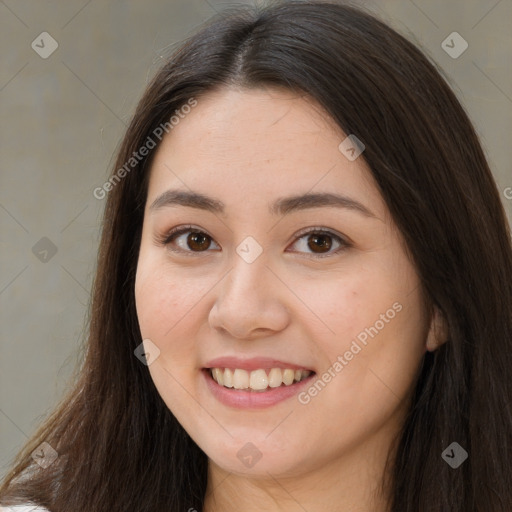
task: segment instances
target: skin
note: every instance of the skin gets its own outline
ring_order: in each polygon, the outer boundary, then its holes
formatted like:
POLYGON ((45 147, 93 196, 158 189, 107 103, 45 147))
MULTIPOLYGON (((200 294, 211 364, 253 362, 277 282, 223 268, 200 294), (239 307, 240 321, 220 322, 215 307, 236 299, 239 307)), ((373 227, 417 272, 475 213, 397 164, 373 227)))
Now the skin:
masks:
POLYGON ((314 101, 282 89, 245 89, 223 88, 198 99, 198 105, 164 138, 152 164, 136 280, 136 303, 142 338, 151 340, 161 352, 148 368, 159 395, 210 460, 205 511, 385 511, 388 496, 378 491, 391 442, 402 424, 422 357, 438 345, 439 322, 436 316, 430 323, 423 305, 419 278, 405 251, 403 241, 362 157, 350 162, 337 147, 346 136, 314 101), (269 408, 249 411, 223 406, 207 389, 201 371, 209 359, 226 355, 272 357, 314 369, 319 377, 344 354, 358 334, 376 323, 396 302, 403 307, 317 395, 304 405, 294 397, 269 408), (329 192, 343 194, 362 203, 374 216, 336 207, 316 207, 283 215, 270 215, 267 204, 278 198, 308 192, 329 192), (167 189, 193 190, 225 202, 224 215, 183 206, 166 207, 150 212, 149 205, 167 189), (173 227, 190 224, 204 232, 211 245, 203 252, 187 243, 187 232, 166 246, 156 240, 173 227), (335 237, 331 249, 310 249, 311 235, 297 234, 301 229, 321 227, 346 238, 351 244, 339 253, 335 237), (264 251, 253 263, 247 263, 235 250, 248 235, 253 237, 264 251), (245 467, 236 454, 249 441, 263 454, 252 468, 245 467))

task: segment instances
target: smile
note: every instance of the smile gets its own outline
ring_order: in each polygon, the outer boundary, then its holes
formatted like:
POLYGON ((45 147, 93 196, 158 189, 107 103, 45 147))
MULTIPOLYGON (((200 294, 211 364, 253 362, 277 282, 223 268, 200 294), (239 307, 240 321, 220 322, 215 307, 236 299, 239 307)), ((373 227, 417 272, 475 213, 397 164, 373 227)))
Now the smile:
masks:
POLYGON ((310 376, 314 372, 307 370, 296 370, 289 368, 285 368, 257 369, 252 371, 248 371, 244 369, 218 368, 210 368, 209 371, 214 381, 226 388, 233 388, 236 390, 248 390, 258 392, 265 392, 270 389, 285 386, 290 386, 295 382, 299 382, 310 376))
POLYGON ((226 406, 237 409, 262 409, 270 407, 295 396, 307 387, 316 374, 314 371, 285 368, 261 368, 250 371, 236 368, 213 367, 215 368, 204 368, 201 372, 205 380, 206 387, 214 398, 226 406))

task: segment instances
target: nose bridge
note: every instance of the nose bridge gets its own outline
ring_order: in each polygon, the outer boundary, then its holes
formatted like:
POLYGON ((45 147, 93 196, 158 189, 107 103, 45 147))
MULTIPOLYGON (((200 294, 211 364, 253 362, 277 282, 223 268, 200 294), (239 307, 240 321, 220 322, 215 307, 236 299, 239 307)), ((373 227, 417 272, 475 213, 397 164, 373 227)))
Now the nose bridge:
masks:
MULTIPOLYGON (((234 251, 230 262, 231 270, 227 278, 226 283, 231 294, 237 295, 239 293, 243 294, 247 293, 246 287, 254 290, 264 277, 269 271, 265 266, 269 264, 268 257, 268 251, 264 250, 263 242, 260 243, 254 236, 249 235, 244 237, 240 243, 234 247, 234 251)), ((262 236, 255 235, 261 240, 262 236)))
POLYGON ((220 284, 215 302, 210 313, 210 322, 213 327, 222 328, 236 337, 242 338, 251 336, 251 332, 255 330, 280 330, 287 324, 288 318, 287 310, 280 298, 280 294, 271 284, 270 280, 275 279, 274 274, 267 268, 268 262, 264 250, 258 251, 252 240, 238 246, 234 255, 230 271, 220 284))
POLYGON ((268 293, 268 286, 264 286, 268 277, 268 274, 272 275, 267 268, 268 263, 266 254, 261 246, 261 251, 252 242, 242 242, 237 248, 232 260, 232 269, 227 277, 223 291, 223 295, 233 300, 243 300, 247 304, 250 302, 258 302, 262 300, 261 295, 268 293))

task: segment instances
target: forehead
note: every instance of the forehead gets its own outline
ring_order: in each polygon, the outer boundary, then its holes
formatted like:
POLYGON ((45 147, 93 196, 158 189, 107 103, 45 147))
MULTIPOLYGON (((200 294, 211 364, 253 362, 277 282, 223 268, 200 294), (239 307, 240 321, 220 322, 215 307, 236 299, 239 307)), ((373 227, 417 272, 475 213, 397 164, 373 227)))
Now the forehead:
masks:
POLYGON ((285 156, 280 149, 290 149, 306 137, 310 139, 336 131, 336 140, 342 136, 341 130, 325 111, 310 98, 284 89, 245 89, 223 88, 207 94, 199 99, 196 107, 175 126, 166 141, 168 147, 174 149, 184 149, 184 144, 188 144, 200 154, 204 150, 222 157, 224 148, 237 153, 239 149, 247 156, 252 153, 259 160, 269 156, 285 156))
POLYGON ((226 204, 257 196, 266 200, 286 194, 322 191, 335 191, 346 194, 358 195, 358 199, 374 206, 383 205, 367 166, 361 157, 351 162, 341 153, 338 146, 347 137, 330 116, 312 98, 282 89, 236 89, 224 88, 197 98, 197 105, 177 123, 163 139, 152 163, 147 202, 167 188, 178 188, 190 189, 219 197, 226 204))

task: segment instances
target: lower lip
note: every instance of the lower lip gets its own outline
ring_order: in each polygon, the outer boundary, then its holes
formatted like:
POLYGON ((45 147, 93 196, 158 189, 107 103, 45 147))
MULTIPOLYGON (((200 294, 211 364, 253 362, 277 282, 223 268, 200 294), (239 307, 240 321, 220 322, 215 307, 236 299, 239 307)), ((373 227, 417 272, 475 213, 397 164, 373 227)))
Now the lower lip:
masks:
POLYGON ((227 388, 218 384, 211 375, 209 370, 203 368, 202 372, 205 378, 207 386, 215 397, 224 404, 231 407, 245 409, 249 408, 254 409, 259 409, 269 407, 294 396, 300 392, 316 374, 313 373, 305 379, 287 386, 283 385, 275 388, 270 388, 266 391, 262 392, 239 390, 232 388, 227 388))

